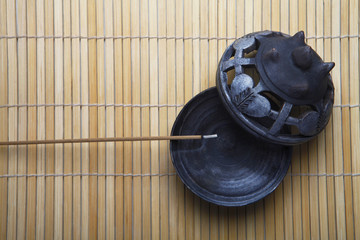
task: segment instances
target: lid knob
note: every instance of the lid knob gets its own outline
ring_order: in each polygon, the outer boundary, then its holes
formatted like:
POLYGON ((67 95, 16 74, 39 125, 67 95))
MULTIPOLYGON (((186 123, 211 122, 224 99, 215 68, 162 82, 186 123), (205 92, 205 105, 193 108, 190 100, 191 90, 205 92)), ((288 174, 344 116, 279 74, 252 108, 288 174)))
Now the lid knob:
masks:
POLYGON ((310 47, 308 46, 302 46, 294 49, 292 53, 292 57, 295 64, 297 66, 303 70, 309 69, 312 63, 312 52, 310 47))

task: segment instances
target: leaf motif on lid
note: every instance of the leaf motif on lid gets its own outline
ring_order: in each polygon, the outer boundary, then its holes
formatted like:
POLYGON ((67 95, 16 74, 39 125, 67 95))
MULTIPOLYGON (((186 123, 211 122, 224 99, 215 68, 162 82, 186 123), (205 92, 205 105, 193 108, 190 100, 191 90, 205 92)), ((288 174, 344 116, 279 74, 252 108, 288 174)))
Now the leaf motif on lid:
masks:
POLYGON ((262 117, 267 116, 270 112, 271 108, 270 103, 266 98, 252 91, 254 84, 253 79, 249 76, 245 74, 241 74, 236 76, 231 86, 231 92, 230 90, 232 100, 235 105, 241 112, 253 117, 262 117))
POLYGON ((255 117, 263 117, 268 116, 271 110, 271 106, 269 101, 264 97, 258 94, 254 93, 253 94, 240 104, 239 109, 244 113, 250 116, 255 117))
POLYGON ((233 45, 233 48, 237 50, 247 50, 255 48, 256 44, 255 39, 254 37, 250 37, 248 38, 240 38, 235 41, 233 45))

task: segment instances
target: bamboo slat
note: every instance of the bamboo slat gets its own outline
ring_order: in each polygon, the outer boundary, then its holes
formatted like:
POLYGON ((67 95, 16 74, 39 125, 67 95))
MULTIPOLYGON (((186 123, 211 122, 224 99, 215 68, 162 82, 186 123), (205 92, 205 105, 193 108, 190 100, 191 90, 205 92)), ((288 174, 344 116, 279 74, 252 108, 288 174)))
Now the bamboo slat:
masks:
MULTIPOLYGON (((329 239, 336 239, 336 222, 335 209, 331 206, 335 206, 335 197, 334 190, 335 192, 334 183, 334 178, 327 178, 326 181, 327 200, 328 220, 328 235, 329 239)), ((326 138, 325 140, 326 150, 325 155, 326 153, 326 173, 334 173, 333 136, 333 117, 331 117, 328 125, 325 131, 326 138)), ((329 61, 332 57, 331 44, 331 40, 327 39, 324 39, 324 45, 325 50, 324 55, 324 60, 329 61)), ((329 19, 332 17, 331 4, 330 2, 324 2, 324 19, 329 19)), ((332 26, 332 21, 324 21, 324 34, 331 34, 332 26)))
MULTIPOLYGON (((103 40, 97 39, 96 42, 96 52, 97 56, 96 60, 97 74, 97 102, 101 104, 106 104, 105 96, 107 96, 106 88, 105 75, 105 51, 104 46, 105 44, 103 40)), ((97 179, 97 186, 94 188, 97 189, 97 204, 96 208, 98 217, 97 228, 98 228, 97 237, 99 239, 104 239, 106 235, 106 230, 105 226, 106 222, 106 211, 105 207, 106 195, 105 176, 99 176, 97 179)), ((96 1, 96 35, 105 35, 104 14, 104 1, 96 1)), ((97 137, 106 137, 106 115, 105 106, 97 107, 97 114, 98 128, 97 137)), ((104 174, 106 170, 106 160, 105 143, 98 143, 97 168, 98 173, 104 174), (105 159, 105 161, 101 160, 105 159)))
MULTIPOLYGON (((176 104, 176 44, 175 39, 166 41, 167 53, 166 59, 167 65, 167 73, 166 77, 167 87, 167 102, 170 104, 176 104)), ((168 239, 176 239, 178 218, 177 211, 176 184, 176 180, 177 176, 168 176, 168 226, 168 239)), ((175 36, 176 32, 176 15, 175 17, 176 10, 175 8, 176 4, 176 0, 166 1, 166 34, 169 36, 175 36)), ((167 116, 167 132, 169 135, 172 127, 171 121, 172 122, 176 119, 176 108, 168 108, 167 111, 168 115, 167 116)), ((166 157, 168 170, 167 171, 171 173, 176 172, 171 162, 170 154, 168 150, 166 157)), ((145 157, 142 162, 147 162, 145 157)))
MULTIPOLYGON (((324 238, 328 237, 328 218, 327 205, 326 192, 327 194, 326 187, 326 177, 323 176, 318 178, 318 201, 319 213, 318 211, 319 218, 318 222, 319 226, 318 233, 320 238, 324 238)), ((325 141, 325 132, 322 132, 319 136, 317 140, 317 156, 318 164, 315 170, 318 174, 326 174, 326 163, 325 146, 326 148, 325 141)), ((316 34, 324 34, 324 23, 320 20, 324 18, 324 2, 320 1, 316 3, 316 34)), ((316 50, 323 59, 324 57, 324 40, 316 40, 316 50)))
MULTIPOLYGON (((54 102, 59 104, 64 102, 64 74, 65 76, 64 67, 64 41, 61 39, 55 39, 54 42, 54 102)), ((64 188, 64 180, 61 176, 60 178, 55 178, 54 183, 54 239, 62 239, 64 236, 64 188)), ((62 3, 58 1, 54 1, 54 35, 62 35, 64 30, 64 24, 63 7, 62 3)), ((64 109, 60 107, 55 107, 54 120, 55 139, 64 138, 64 109)), ((55 145, 55 160, 54 167, 55 173, 60 173, 64 171, 64 150, 63 145, 55 145)))
MULTIPOLYGON (((160 197, 159 201, 160 219, 159 225, 160 237, 162 239, 169 239, 169 201, 168 203, 169 189, 168 187, 169 183, 169 177, 165 175, 160 177, 159 178, 159 193, 160 197)), ((167 54, 168 50, 167 45, 167 39, 158 39, 158 55, 159 73, 158 80, 159 78, 158 92, 159 96, 158 97, 159 104, 167 104, 168 100, 168 94, 167 59, 167 54)), ((162 36, 166 36, 167 32, 167 15, 166 8, 167 8, 165 0, 158 0, 157 4, 158 4, 157 10, 158 12, 158 35, 162 36)), ((168 150, 169 146, 167 141, 163 141, 158 143, 159 147, 159 174, 169 173, 168 150)), ((168 107, 163 107, 165 108, 160 108, 158 113, 159 135, 168 135, 168 107)))
MULTIPOLYGON (((28 65, 28 59, 29 55, 27 52, 27 48, 28 48, 26 39, 23 39, 17 42, 17 48, 19 56, 24 56, 22 57, 18 57, 17 67, 18 66, 17 72, 18 76, 18 103, 24 103, 30 99, 27 99, 28 94, 27 94, 29 82, 27 71, 31 69, 29 68, 30 62, 28 65)), ((16 237, 21 238, 25 238, 26 230, 26 190, 27 178, 20 178, 17 182, 17 202, 16 206, 17 216, 16 237)), ((22 106, 18 111, 18 122, 19 124, 17 128, 19 140, 25 140, 27 136, 27 132, 28 130, 27 126, 28 121, 27 108, 22 106)), ((19 1, 20 4, 17 10, 19 26, 16 31, 20 34, 26 34, 28 29, 27 28, 27 7, 24 1, 19 1)), ((18 174, 25 174, 27 169, 26 168, 28 159, 27 155, 27 151, 26 147, 21 147, 23 148, 18 148, 17 171, 18 174)))
MULTIPOLYGON (((125 39, 123 42, 123 88, 123 101, 126 103, 131 103, 131 43, 130 39, 125 39)), ((132 192, 132 178, 126 177, 124 179, 124 238, 129 240, 132 236, 132 223, 133 219, 132 218, 133 215, 132 194, 129 193, 132 192)), ((123 30, 123 34, 129 35, 131 34, 130 15, 131 8, 130 6, 130 2, 124 1, 122 4, 123 30)), ((124 163, 124 173, 132 173, 132 144, 128 143, 124 143, 124 151, 123 155, 124 163)), ((124 121, 124 136, 131 136, 132 132, 132 128, 131 109, 124 109, 124 113, 123 117, 124 121)))
MULTIPOLYGON (((106 237, 109 239, 115 239, 115 233, 114 229, 115 221, 115 177, 105 177, 106 185, 105 189, 106 191, 106 199, 104 212, 106 217, 105 222, 106 237)), ((114 40, 108 38, 105 42, 105 92, 106 90, 105 99, 105 103, 115 103, 114 85, 114 40)), ((114 28, 113 24, 114 20, 113 13, 113 8, 109 8, 105 7, 112 4, 112 1, 104 1, 104 14, 105 15, 104 22, 105 27, 104 31, 106 36, 112 36, 114 33, 114 28)), ((106 152, 105 173, 115 174, 115 143, 106 143, 106 152)), ((105 137, 115 137, 115 111, 114 107, 110 107, 106 109, 106 122, 105 137)))
MULTIPOLYGON (((46 64, 45 68, 46 88, 46 103, 54 103, 54 41, 51 39, 45 39, 45 56, 46 64)), ((50 177, 45 179, 45 238, 53 238, 54 234, 54 177, 50 177)), ((50 35, 54 35, 54 16, 53 18, 54 7, 53 2, 45 1, 45 34, 50 35)), ((46 120, 45 124, 46 128, 46 139, 54 139, 54 107, 46 108, 46 120)), ((54 147, 55 146, 51 145, 46 147, 45 151, 46 153, 46 160, 45 165, 47 174, 54 174, 54 147)))
POLYGON ((307 43, 326 61, 333 61, 337 64, 331 72, 335 88, 335 105, 328 126, 318 137, 308 143, 295 147, 290 169, 284 180, 275 191, 264 199, 245 207, 232 208, 220 207, 200 199, 184 186, 173 167, 167 141, 116 142, 96 143, 77 142, 40 145, 0 146, 0 239, 188 239, 360 239, 360 207, 360 146, 359 21, 359 2, 355 0, 254 0, 199 1, 183 0, 104 0, 24 1, 0 0, 0 141, 73 139, 150 136, 169 136, 174 120, 184 104, 201 91, 215 85, 217 65, 225 49, 234 39, 255 31, 268 30, 282 31, 291 35, 304 29, 307 43))
MULTIPOLYGON (((115 238, 122 239, 124 235, 124 177, 115 177, 115 226, 113 227, 115 230, 115 238)), ((123 42, 120 38, 114 41, 114 78, 115 82, 114 85, 115 89, 114 96, 116 103, 121 103, 124 101, 123 96, 123 60, 122 56, 123 48, 123 42)), ((114 13, 114 34, 122 35, 122 21, 123 17, 121 5, 121 0, 113 1, 114 13)), ((120 142, 115 144, 115 172, 120 173, 124 172, 124 159, 123 155, 124 151, 124 144, 120 142)), ((124 136, 124 113, 123 108, 119 107, 115 107, 115 136, 120 137, 124 136)))
MULTIPOLYGON (((149 84, 150 92, 150 104, 159 104, 159 42, 155 39, 149 39, 149 66, 150 86, 149 84)), ((158 176, 151 177, 151 203, 150 207, 151 215, 151 236, 154 240, 160 238, 160 180, 158 176)), ((159 15, 157 1, 151 0, 153 1, 149 1, 149 35, 158 36, 159 26, 158 13, 159 15)), ((151 161, 150 170, 152 174, 159 174, 160 167, 159 164, 160 159, 159 148, 159 143, 155 142, 150 142, 150 157, 151 161)), ((150 108, 150 135, 153 136, 159 135, 159 109, 155 108, 150 108)))
MULTIPOLYGON (((132 75, 131 73, 132 83, 132 102, 140 102, 141 98, 140 91, 141 87, 140 74, 140 39, 135 39, 131 41, 131 58, 132 60, 131 65, 132 75)), ((133 224, 133 239, 141 239, 141 198, 142 200, 141 178, 134 178, 133 181, 133 224)), ((139 1, 131 1, 131 35, 135 36, 139 35, 140 31, 139 12, 139 1)), ((137 174, 141 174, 141 143, 137 142, 138 143, 133 143, 133 154, 132 158, 133 166, 133 173, 137 174)), ((140 127, 141 123, 140 120, 141 116, 140 113, 141 109, 134 109, 132 112, 132 135, 140 135, 140 127)))
MULTIPOLYGON (((359 68, 356 66, 359 66, 359 41, 350 39, 349 42, 349 72, 350 104, 359 104, 360 98, 359 91, 355 91, 359 88, 359 68)), ((351 169, 353 173, 360 171, 360 154, 358 146, 360 145, 360 139, 359 108, 355 109, 350 109, 350 126, 351 156, 351 169)), ((353 209, 354 227, 354 239, 360 238, 360 231, 358 227, 357 227, 360 223, 360 207, 358 203, 360 202, 360 177, 352 178, 353 209)), ((359 1, 350 1, 349 6, 349 34, 359 34, 359 21, 356 20, 359 19, 359 1)))
MULTIPOLYGON (((8 99, 7 99, 9 103, 18 103, 18 76, 17 72, 18 68, 17 55, 17 42, 15 39, 7 40, 7 47, 8 57, 7 61, 8 81, 8 99)), ((8 197, 7 206, 7 226, 6 235, 8 238, 15 239, 17 236, 16 228, 17 220, 17 179, 8 179, 7 193, 8 197)), ((18 112, 16 108, 10 108, 8 111, 8 140, 17 140, 18 132, 17 124, 18 118, 18 112)), ((7 9, 6 15, 7 17, 7 34, 16 34, 16 13, 15 2, 11 1, 7 1, 6 5, 7 9)), ((18 156, 17 147, 11 147, 8 151, 8 174, 16 174, 17 170, 18 156)))
MULTIPOLYGON (((29 39, 27 42, 27 60, 28 64, 27 73, 27 103, 33 104, 37 104, 37 76, 36 59, 37 55, 36 49, 37 39, 29 39)), ((26 210, 26 229, 25 233, 28 238, 35 238, 35 227, 36 205, 36 179, 27 179, 27 183, 26 210)), ((31 140, 36 139, 37 135, 37 112, 36 107, 29 107, 27 110, 27 139, 31 140)), ((27 7, 27 33, 36 35, 36 4, 35 0, 32 1, 28 1, 26 5, 27 7)), ((37 164, 37 147, 33 146, 27 148, 27 174, 36 174, 37 164)))
MULTIPOLYGON (((38 39, 36 47, 36 54, 37 62, 36 66, 37 92, 37 103, 41 104, 45 103, 46 96, 45 67, 45 39, 38 39)), ((35 227, 36 225, 35 234, 39 239, 44 239, 45 228, 44 230, 45 224, 44 220, 45 212, 45 178, 41 177, 36 179, 36 203, 35 208, 36 212, 35 227)), ((45 34, 45 14, 44 10, 45 6, 44 1, 41 0, 36 2, 36 32, 40 34, 45 34)), ((45 139, 46 128, 42 127, 46 122, 46 111, 45 106, 37 109, 37 124, 36 128, 37 132, 37 139, 45 139)), ((36 174, 45 174, 45 146, 37 146, 37 155, 36 174)), ((81 229, 78 226, 77 229, 81 229)))
MULTIPOLYGON (((140 81, 141 89, 140 87, 141 104, 150 104, 150 82, 149 57, 149 39, 140 39, 140 64, 141 68, 140 75, 140 81)), ((151 197, 150 193, 151 185, 151 177, 147 176, 142 178, 141 188, 142 200, 142 214, 141 212, 142 220, 141 225, 142 231, 142 235, 144 239, 150 239, 151 235, 151 197)), ((140 3, 140 35, 149 35, 149 6, 147 1, 143 0, 140 3)), ((151 155, 150 150, 150 142, 142 142, 141 149, 141 174, 149 173, 151 169, 150 167, 151 165, 149 159, 151 155)), ((141 134, 144 136, 150 136, 150 108, 141 108, 141 134)), ((177 188, 174 186, 174 190, 177 188)))
MULTIPOLYGON (((80 77, 81 75, 80 83, 81 103, 89 103, 89 53, 90 51, 88 41, 83 38, 80 42, 81 47, 80 48, 81 54, 80 59, 80 77)), ((88 239, 89 237, 89 181, 89 177, 82 177, 81 182, 81 229, 80 234, 81 238, 88 239)), ((90 143, 81 144, 81 172, 89 172, 90 168, 90 149, 90 143)), ((81 126, 81 137, 90 137, 89 128, 90 125, 89 120, 89 107, 81 108, 81 120, 80 124, 81 126)), ((88 35, 88 11, 80 11, 80 34, 84 35, 88 35)), ((80 0, 79 6, 87 6, 88 4, 87 0, 80 0)))
MULTIPOLYGON (((80 46, 80 39, 72 39, 71 46, 71 76, 72 80, 71 84, 72 92, 72 100, 77 102, 81 102, 81 80, 80 76, 81 68, 80 61, 81 57, 80 46)), ((81 235, 81 208, 82 204, 81 193, 81 185, 82 185, 80 176, 76 176, 72 178, 72 184, 71 188, 72 194, 72 209, 71 213, 72 227, 72 234, 71 236, 75 239, 79 239, 81 235)), ((71 1, 71 34, 80 34, 80 18, 79 9, 80 1, 71 1)), ((74 107, 73 109, 71 122, 73 127, 72 132, 72 138, 81 138, 81 111, 80 107, 74 107)), ((72 155, 72 159, 81 159, 81 144, 73 144, 72 155)), ((71 166, 73 171, 81 172, 81 161, 73 161, 71 166)))
MULTIPOLYGON (((174 209, 175 213, 175 223, 176 227, 174 231, 173 237, 179 239, 185 239, 185 221, 186 217, 185 212, 185 202, 184 187, 181 183, 181 181, 177 176, 174 180, 174 185, 176 188, 175 202, 174 207, 177 209, 174 209)), ((177 39, 176 42, 176 79, 176 104, 184 103, 184 95, 185 89, 184 82, 184 41, 177 39)), ((175 16, 175 33, 177 37, 184 37, 184 12, 189 10, 184 8, 184 1, 176 1, 175 6, 176 11, 175 16)), ((176 108, 176 114, 180 113, 180 108, 176 108)))
MULTIPOLYGON (((1 104, 6 104, 8 101, 8 64, 7 39, 0 39, 0 84, 2 87, 0 90, 0 100, 1 104)), ((6 239, 7 229, 7 215, 8 207, 7 209, 8 195, 8 180, 5 178, 0 180, 0 238, 6 239)), ((9 134, 8 129, 9 125, 8 120, 9 115, 8 109, 0 109, 0 130, 2 133, 0 136, 0 140, 8 140, 9 134)), ((5 35, 7 32, 7 2, 3 0, 0 3, 0 20, 3 24, 0 25, 0 34, 5 35)), ((0 170, 1 174, 8 174, 8 151, 7 147, 1 147, 0 149, 1 159, 0 157, 1 165, 3 166, 0 170)))
MULTIPOLYGON (((73 193, 72 189, 73 181, 73 177, 71 176, 64 177, 63 195, 64 208, 63 212, 64 230, 64 238, 69 239, 72 237, 72 220, 73 198, 73 193)), ((71 39, 65 39, 64 42, 64 64, 63 68, 64 74, 64 103, 70 103, 73 95, 72 82, 72 63, 71 59, 72 55, 71 48, 72 44, 71 39)), ((71 138, 73 134, 71 133, 74 128, 72 118, 72 112, 71 107, 67 106, 68 107, 64 107, 64 138, 71 138)), ((71 148, 71 144, 67 143, 64 146, 64 160, 63 167, 65 173, 73 172, 73 149, 71 148)), ((64 12, 63 10, 64 18, 64 23, 63 30, 64 34, 69 35, 71 34, 71 1, 63 1, 64 12)))

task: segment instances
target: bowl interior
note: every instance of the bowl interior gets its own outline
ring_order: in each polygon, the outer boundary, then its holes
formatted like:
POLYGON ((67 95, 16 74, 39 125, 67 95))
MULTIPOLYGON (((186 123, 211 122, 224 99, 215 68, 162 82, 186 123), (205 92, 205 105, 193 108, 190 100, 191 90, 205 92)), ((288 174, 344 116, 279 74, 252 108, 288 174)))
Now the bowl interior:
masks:
POLYGON ((205 200, 219 205, 230 206, 240 206, 249 204, 263 198, 274 190, 286 175, 291 159, 291 147, 278 145, 265 142, 253 136, 236 124, 222 104, 216 88, 211 88, 199 94, 189 101, 177 117, 172 130, 172 135, 197 135, 218 134, 217 138, 210 139, 194 140, 171 141, 170 148, 173 163, 181 179, 190 190, 205 200))

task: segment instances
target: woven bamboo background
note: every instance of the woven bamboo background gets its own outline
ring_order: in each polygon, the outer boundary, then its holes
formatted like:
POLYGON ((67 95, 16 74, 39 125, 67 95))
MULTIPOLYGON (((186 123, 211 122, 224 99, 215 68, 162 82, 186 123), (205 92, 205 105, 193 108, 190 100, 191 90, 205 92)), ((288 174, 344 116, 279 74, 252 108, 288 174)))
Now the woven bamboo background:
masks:
POLYGON ((177 114, 189 99, 202 90, 215 85, 215 74, 218 61, 226 47, 236 38, 250 32, 269 29, 292 34, 304 29, 309 44, 327 61, 335 61, 336 65, 332 72, 336 93, 335 104, 329 126, 315 140, 294 149, 292 164, 286 177, 276 191, 264 199, 247 207, 231 208, 219 207, 201 200, 184 187, 174 171, 169 155, 168 142, 95 143, 0 147, 0 239, 96 239, 151 239, 310 239, 360 239, 360 196, 359 47, 359 0, 229 0, 225 1, 217 0, 133 0, 53 0, 0 0, 0 140, 50 139, 92 137, 168 135, 177 114))

